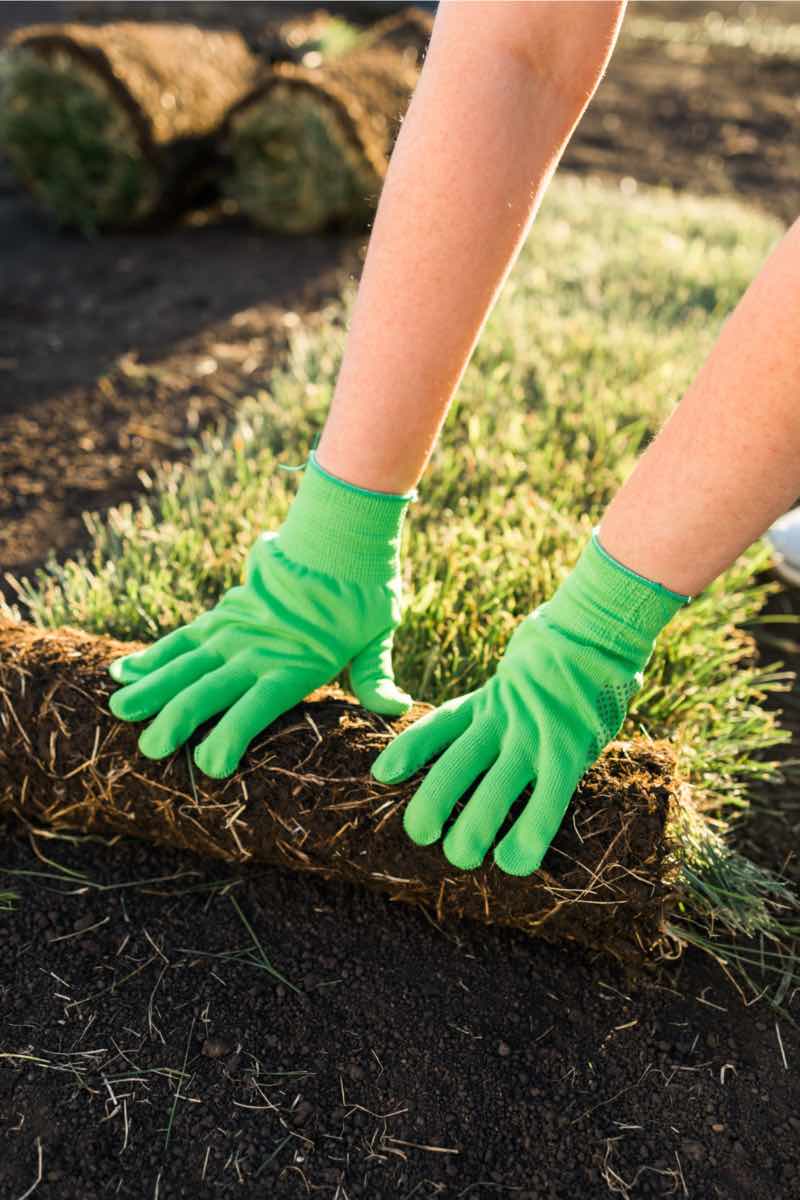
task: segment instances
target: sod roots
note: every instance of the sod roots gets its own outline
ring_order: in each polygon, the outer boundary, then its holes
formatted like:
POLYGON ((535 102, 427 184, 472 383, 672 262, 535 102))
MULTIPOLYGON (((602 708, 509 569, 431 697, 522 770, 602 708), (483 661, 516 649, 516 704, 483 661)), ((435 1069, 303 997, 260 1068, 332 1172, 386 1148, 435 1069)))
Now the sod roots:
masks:
POLYGON ((379 890, 395 900, 428 905, 440 919, 461 917, 513 926, 550 939, 570 939, 634 962, 660 949, 674 896, 669 830, 681 803, 669 747, 644 741, 614 744, 586 777, 539 872, 525 879, 506 876, 492 865, 465 873, 449 866, 438 845, 417 848, 402 831, 402 811, 416 784, 381 786, 370 777, 370 763, 394 733, 422 710, 392 724, 365 711, 337 688, 324 688, 268 728, 252 745, 236 776, 216 782, 193 768, 185 747, 162 763, 145 759, 136 748, 141 726, 117 721, 109 712, 108 698, 116 686, 106 673, 109 662, 134 646, 70 629, 47 631, 9 620, 0 620, 0 812, 13 820, 57 829, 122 833, 234 862, 267 862, 379 890))
POLYGON ((189 25, 118 23, 95 28, 79 25, 32 26, 12 36, 0 67, 0 141, 17 173, 39 203, 59 224, 91 232, 100 228, 132 226, 172 215, 201 197, 212 176, 216 134, 227 111, 251 89, 261 66, 238 33, 201 30, 189 25))

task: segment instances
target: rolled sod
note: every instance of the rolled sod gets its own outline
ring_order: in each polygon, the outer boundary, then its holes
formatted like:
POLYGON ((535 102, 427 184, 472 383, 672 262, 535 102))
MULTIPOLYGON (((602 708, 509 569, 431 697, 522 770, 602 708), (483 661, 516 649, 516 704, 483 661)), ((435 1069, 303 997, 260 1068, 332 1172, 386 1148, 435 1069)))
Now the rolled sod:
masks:
MULTIPOLYGON (((396 723, 367 712, 335 686, 322 689, 269 727, 252 744, 237 775, 217 782, 193 767, 186 747, 159 763, 142 757, 136 744, 143 725, 120 722, 109 713, 108 700, 116 686, 107 674, 108 662, 137 646, 67 628, 51 631, 0 618, 0 815, 62 831, 121 833, 237 863, 270 863, 377 890, 395 900, 428 906, 441 922, 457 916, 514 927, 551 940, 567 939, 638 962, 661 949, 674 896, 674 870, 668 828, 683 804, 669 745, 641 740, 613 743, 583 781, 540 870, 528 878, 509 877, 490 864, 467 873, 449 866, 439 844, 420 848, 409 841, 402 828, 402 812, 418 781, 384 787, 370 778, 370 763, 395 732, 423 712, 422 705, 396 723)), ((193 746, 209 727, 194 734, 193 746)))
POLYGON ((372 25, 364 36, 363 46, 379 44, 392 47, 414 60, 417 67, 421 69, 433 29, 433 18, 430 13, 416 6, 411 6, 390 15, 372 25))
POLYGON ((362 230, 374 214, 394 141, 419 76, 426 14, 387 21, 387 31, 378 27, 354 49, 312 67, 291 63, 278 63, 230 113, 220 140, 229 165, 223 189, 255 224, 277 233, 310 234, 329 228, 362 230))
POLYGON ((61 225, 89 232, 102 228, 132 226, 178 212, 201 195, 208 184, 215 155, 214 137, 228 109, 250 90, 263 66, 238 33, 203 30, 190 25, 123 22, 94 27, 72 24, 31 26, 12 35, 0 69, 0 141, 18 176, 39 203, 61 225))

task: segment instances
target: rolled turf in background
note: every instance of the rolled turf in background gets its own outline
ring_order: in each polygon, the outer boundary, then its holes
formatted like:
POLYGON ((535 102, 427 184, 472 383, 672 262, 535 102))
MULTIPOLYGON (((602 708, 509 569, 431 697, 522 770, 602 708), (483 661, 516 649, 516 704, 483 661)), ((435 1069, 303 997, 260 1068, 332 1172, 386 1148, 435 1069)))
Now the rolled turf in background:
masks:
POLYGON ((0 142, 17 174, 39 203, 60 225, 91 232, 106 227, 127 227, 174 214, 201 196, 213 173, 214 137, 226 113, 252 86, 263 66, 238 33, 202 30, 190 25, 122 22, 94 28, 75 24, 30 26, 12 35, 0 69, 0 142))
POLYGON ((418 69, 422 68, 433 26, 433 17, 421 8, 416 6, 410 6, 375 23, 365 32, 361 45, 365 47, 378 44, 396 49, 414 62, 418 69))
MULTIPOLYGON (((464 873, 449 866, 438 845, 417 848, 402 831, 402 811, 417 783, 386 787, 371 780, 369 765, 393 733, 390 723, 364 710, 337 688, 323 689, 274 723, 254 742, 236 776, 216 782, 192 768, 185 748, 161 763, 144 758, 136 748, 141 725, 119 722, 108 711, 108 697, 116 687, 107 674, 108 662, 135 646, 69 629, 47 631, 8 619, 0 621, 0 814, 57 829, 122 833, 232 861, 269 862, 376 889, 397 900, 428 905, 441 918, 464 917, 515 927, 553 940, 568 939, 638 962, 664 948, 667 917, 675 902, 675 868, 668 831, 683 803, 674 776, 674 757, 667 744, 640 740, 614 744, 587 775, 539 872, 528 878, 513 878, 491 865, 464 873)), ((419 707, 394 728, 420 715, 419 707)))
POLYGON ((256 225, 278 233, 309 234, 333 227, 348 230, 363 229, 374 214, 394 141, 419 76, 425 33, 431 18, 413 10, 381 23, 352 50, 313 66, 279 62, 230 113, 220 140, 229 164, 223 190, 256 225))

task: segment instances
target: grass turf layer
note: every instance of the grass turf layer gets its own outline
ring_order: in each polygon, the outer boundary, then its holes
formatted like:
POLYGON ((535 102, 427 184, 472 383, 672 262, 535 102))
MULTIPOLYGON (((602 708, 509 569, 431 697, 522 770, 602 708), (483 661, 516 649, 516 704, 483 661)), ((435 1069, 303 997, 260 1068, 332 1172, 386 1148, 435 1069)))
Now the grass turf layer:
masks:
MULTIPOLYGON (((549 595, 572 566, 593 524, 702 361, 723 321, 781 231, 778 224, 735 204, 647 191, 633 196, 564 178, 556 181, 476 349, 412 512, 407 538, 408 609, 397 639, 398 678, 413 694, 434 703, 480 684, 495 664, 517 619, 549 595)), ((21 609, 42 626, 71 625, 124 638, 154 638, 198 614, 239 578, 246 550, 260 529, 280 523, 297 482, 277 466, 302 463, 328 408, 344 341, 351 290, 316 328, 297 331, 289 360, 274 372, 268 390, 243 400, 239 422, 197 442, 193 462, 154 471, 146 500, 89 520, 95 548, 72 562, 51 564, 21 590, 21 609)), ((746 811, 749 786, 780 774, 764 752, 789 738, 763 704, 766 691, 788 685, 781 670, 758 665, 746 626, 756 618, 771 587, 758 579, 770 556, 757 544, 671 623, 661 638, 623 732, 670 740, 704 819, 683 832, 681 861, 683 897, 672 924, 683 936, 711 943, 724 958, 733 935, 783 937, 779 907, 791 903, 782 884, 730 852, 723 837, 732 818, 746 811)))

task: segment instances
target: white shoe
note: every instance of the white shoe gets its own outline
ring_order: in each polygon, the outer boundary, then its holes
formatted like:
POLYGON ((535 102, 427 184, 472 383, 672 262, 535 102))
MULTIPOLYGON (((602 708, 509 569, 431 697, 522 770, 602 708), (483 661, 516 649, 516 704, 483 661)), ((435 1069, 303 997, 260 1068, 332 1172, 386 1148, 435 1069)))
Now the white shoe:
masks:
POLYGON ((796 507, 781 516, 768 530, 764 536, 776 551, 775 562, 775 569, 778 575, 787 582, 800 587, 800 507, 796 507))

